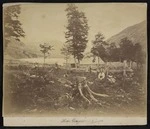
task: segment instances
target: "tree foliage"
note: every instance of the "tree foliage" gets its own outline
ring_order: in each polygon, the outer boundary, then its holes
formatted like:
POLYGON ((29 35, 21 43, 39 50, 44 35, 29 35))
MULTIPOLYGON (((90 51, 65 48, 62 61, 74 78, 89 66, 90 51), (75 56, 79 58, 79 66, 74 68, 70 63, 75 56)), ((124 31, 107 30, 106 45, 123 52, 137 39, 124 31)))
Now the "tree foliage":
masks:
POLYGON ((67 44, 64 44, 61 50, 61 54, 63 54, 66 61, 66 63, 67 63, 70 56, 69 48, 68 48, 67 44))
POLYGON ((126 37, 122 39, 121 40, 121 41, 119 45, 120 45, 120 55, 122 60, 133 61, 134 59, 134 46, 133 42, 126 37))
POLYGON ((54 50, 53 48, 54 47, 45 43, 43 44, 41 44, 39 45, 41 49, 40 51, 43 53, 44 57, 44 63, 45 65, 45 60, 47 56, 47 55, 51 54, 48 52, 54 50))
POLYGON ((140 43, 136 43, 134 46, 134 61, 138 63, 136 64, 140 64, 145 63, 145 54, 143 50, 142 49, 142 45, 141 47, 140 43))
POLYGON ((68 4, 68 6, 66 10, 65 10, 67 13, 68 25, 66 27, 67 30, 65 34, 66 42, 68 44, 68 48, 71 55, 73 55, 73 56, 75 60, 77 59, 79 63, 80 61, 80 59, 81 61, 83 57, 83 53, 86 47, 87 42, 88 42, 87 38, 88 34, 88 29, 89 29, 88 25, 88 21, 86 17, 84 12, 78 11, 78 7, 74 4, 68 4))
POLYGON ((108 54, 109 58, 108 56, 109 59, 108 60, 113 62, 116 61, 120 61, 120 48, 117 47, 115 43, 116 42, 112 42, 107 49, 109 56, 108 54))
POLYGON ((109 43, 109 47, 107 47, 107 52, 108 50, 109 54, 108 60, 113 62, 116 61, 122 61, 127 60, 129 62, 136 62, 138 64, 142 64, 144 63, 146 58, 145 57, 145 52, 144 52, 140 43, 135 43, 135 44, 130 40, 126 37, 122 39, 121 40, 118 48, 114 42, 110 44, 109 43))
POLYGON ((18 18, 21 12, 21 8, 20 5, 11 5, 13 6, 4 7, 3 13, 4 27, 4 38, 5 48, 7 47, 10 41, 11 36, 12 37, 16 39, 18 41, 20 41, 20 37, 25 37, 25 32, 23 30, 22 25, 18 18))
POLYGON ((91 52, 94 56, 98 57, 98 60, 100 58, 105 61, 108 59, 108 55, 107 50, 106 48, 108 44, 104 41, 104 37, 103 34, 99 33, 95 35, 95 39, 96 40, 92 41, 93 47, 91 48, 91 52))

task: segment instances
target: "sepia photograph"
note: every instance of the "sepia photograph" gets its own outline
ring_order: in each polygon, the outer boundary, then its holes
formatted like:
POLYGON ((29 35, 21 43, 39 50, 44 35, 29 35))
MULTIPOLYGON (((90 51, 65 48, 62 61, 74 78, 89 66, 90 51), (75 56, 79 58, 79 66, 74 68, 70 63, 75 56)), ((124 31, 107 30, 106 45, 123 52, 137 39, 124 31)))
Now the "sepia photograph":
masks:
POLYGON ((147 3, 5 3, 3 6, 3 90, 3 108, 4 126, 80 126, 84 125, 88 126, 93 125, 147 125, 147 3))

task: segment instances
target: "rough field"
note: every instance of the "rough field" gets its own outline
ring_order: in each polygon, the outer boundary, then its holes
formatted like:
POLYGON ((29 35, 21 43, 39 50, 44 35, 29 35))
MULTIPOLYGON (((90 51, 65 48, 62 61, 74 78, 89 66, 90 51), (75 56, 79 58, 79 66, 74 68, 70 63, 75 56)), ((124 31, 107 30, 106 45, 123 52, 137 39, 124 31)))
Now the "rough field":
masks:
POLYGON ((111 83, 106 79, 102 81, 98 81, 96 73, 82 72, 75 72, 68 71, 69 73, 67 78, 63 77, 67 70, 61 69, 57 70, 51 67, 47 68, 31 68, 24 66, 10 66, 5 68, 4 81, 4 105, 5 107, 4 114, 9 116, 13 116, 22 114, 27 115, 37 115, 42 116, 49 115, 47 116, 58 115, 78 116, 80 115, 89 116, 87 115, 94 116, 109 116, 110 114, 115 116, 120 115, 128 115, 126 116, 135 115, 145 115, 146 103, 145 99, 146 95, 146 87, 143 86, 144 82, 144 77, 141 71, 134 71, 133 75, 129 74, 127 77, 123 77, 121 73, 114 73, 113 75, 116 80, 116 83, 111 83), (99 102, 92 101, 87 92, 83 88, 83 92, 88 99, 93 103, 91 104, 87 103, 81 96, 76 86, 66 86, 67 80, 75 84, 75 76, 82 76, 86 77, 88 81, 93 82, 93 84, 89 84, 90 89, 97 93, 106 94, 110 97, 104 97, 94 96, 99 102))

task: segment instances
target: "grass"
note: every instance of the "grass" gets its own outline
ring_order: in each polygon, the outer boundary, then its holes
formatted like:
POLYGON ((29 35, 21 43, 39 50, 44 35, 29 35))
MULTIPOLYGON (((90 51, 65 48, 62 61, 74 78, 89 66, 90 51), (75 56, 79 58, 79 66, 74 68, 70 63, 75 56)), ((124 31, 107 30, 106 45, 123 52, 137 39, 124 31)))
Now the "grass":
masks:
MULTIPOLYGON (((144 79, 142 77, 142 73, 139 71, 134 71, 134 75, 132 77, 129 75, 125 79, 122 75, 122 73, 114 73, 114 77, 116 78, 116 83, 112 84, 106 80, 102 81, 98 81, 96 73, 80 72, 75 72, 68 71, 70 75, 66 78, 73 83, 75 83, 75 76, 83 76, 87 77, 87 80, 94 83, 89 86, 93 91, 99 93, 103 93, 111 96, 107 98, 100 97, 96 97, 99 101, 100 105, 95 102, 92 102, 92 105, 89 105, 80 95, 77 87, 70 88, 63 85, 67 83, 64 78, 64 74, 67 72, 65 69, 61 69, 57 70, 52 67, 46 68, 33 68, 21 65, 23 66, 13 66, 5 68, 4 81, 4 114, 10 116, 22 114, 27 115, 38 115, 42 116, 44 114, 48 116, 54 114, 59 116, 64 114, 69 116, 72 115, 82 115, 86 116, 90 115, 98 115, 109 116, 110 114, 115 115, 121 115, 119 114, 126 115, 145 115, 146 105, 146 91, 144 88, 143 83, 144 79), (62 81, 57 81, 62 78, 62 81), (54 70, 50 72, 53 68, 54 70)), ((85 90, 84 93, 88 97, 89 97, 85 90)))

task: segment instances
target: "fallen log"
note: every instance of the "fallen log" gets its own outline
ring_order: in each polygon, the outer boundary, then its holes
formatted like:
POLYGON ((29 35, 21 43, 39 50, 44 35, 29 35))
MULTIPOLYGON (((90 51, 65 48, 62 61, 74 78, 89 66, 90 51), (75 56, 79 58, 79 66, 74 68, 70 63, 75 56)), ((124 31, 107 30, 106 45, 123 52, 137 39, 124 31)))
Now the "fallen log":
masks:
POLYGON ((87 81, 86 78, 83 78, 83 77, 81 78, 82 81, 79 82, 78 84, 78 89, 80 94, 83 97, 83 99, 89 102, 89 104, 91 104, 91 101, 86 97, 85 96, 82 91, 83 88, 85 88, 88 92, 91 99, 96 102, 98 102, 98 100, 93 95, 100 96, 100 97, 110 97, 107 94, 96 93, 89 88, 88 83, 87 81), (83 79, 83 80, 82 79, 83 79))
POLYGON ((106 94, 97 93, 93 91, 92 91, 89 87, 88 85, 87 87, 88 91, 97 96, 104 97, 110 97, 106 94))
POLYGON ((81 86, 82 87, 79 83, 78 89, 80 94, 83 98, 84 99, 90 104, 91 104, 91 101, 85 97, 82 91, 82 90, 81 86))
POLYGON ((90 97, 93 101, 98 102, 98 100, 93 96, 91 92, 90 93, 88 89, 88 92, 90 96, 90 97))

